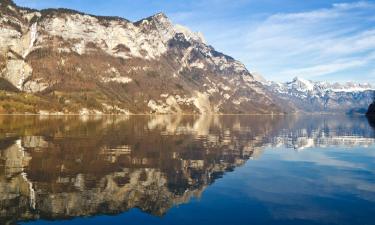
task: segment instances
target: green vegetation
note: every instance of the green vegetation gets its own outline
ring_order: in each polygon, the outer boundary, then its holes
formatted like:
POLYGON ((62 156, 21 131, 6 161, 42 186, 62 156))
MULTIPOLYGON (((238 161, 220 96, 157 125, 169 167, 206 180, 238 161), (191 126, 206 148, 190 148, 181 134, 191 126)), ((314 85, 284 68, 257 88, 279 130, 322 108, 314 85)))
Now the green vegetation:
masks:
POLYGON ((107 111, 107 108, 103 107, 103 103, 109 105, 107 106, 119 105, 118 102, 114 102, 107 99, 106 96, 99 92, 92 91, 88 92, 70 92, 68 93, 55 91, 45 95, 36 95, 25 93, 4 91, 0 91, 0 114, 20 114, 29 113, 33 114, 41 111, 71 113, 77 113, 84 108, 91 110, 107 111))
POLYGON ((39 107, 41 107, 50 105, 49 103, 36 96, 30 94, 20 93, 8 92, 4 91, 0 91, 0 113, 36 113, 39 111, 39 107))
POLYGON ((107 102, 106 96, 99 92, 94 91, 80 92, 68 92, 70 93, 63 92, 59 92, 55 91, 52 95, 54 99, 55 99, 67 109, 72 112, 78 112, 80 109, 85 108, 90 109, 103 110, 102 102, 107 102))

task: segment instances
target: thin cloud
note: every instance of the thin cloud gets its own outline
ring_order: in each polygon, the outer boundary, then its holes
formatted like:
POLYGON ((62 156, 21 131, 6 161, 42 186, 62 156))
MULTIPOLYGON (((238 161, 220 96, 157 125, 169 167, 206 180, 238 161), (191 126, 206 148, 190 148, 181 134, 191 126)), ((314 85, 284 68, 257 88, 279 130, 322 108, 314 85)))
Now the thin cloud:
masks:
MULTIPOLYGON (((311 79, 315 77, 328 78, 324 76, 340 72, 344 73, 349 69, 357 68, 359 70, 373 62, 371 56, 375 51, 375 29, 374 25, 369 23, 367 19, 375 7, 375 4, 367 2, 358 2, 354 3, 335 4, 330 8, 304 12, 272 15, 259 24, 255 30, 248 32, 246 43, 248 52, 254 52, 258 54, 244 56, 245 60, 248 64, 256 65, 257 70, 264 71, 267 78, 281 80, 290 79, 296 75, 311 79)), ((366 70, 361 73, 365 74, 366 70)))
POLYGON ((370 54, 364 57, 352 58, 345 58, 338 60, 325 64, 321 64, 309 67, 287 70, 282 72, 281 75, 287 76, 291 74, 295 76, 299 76, 303 77, 304 76, 312 78, 322 78, 326 75, 355 68, 359 68, 366 65, 370 64, 375 61, 375 51, 370 54))
POLYGON ((317 78, 334 81, 347 81, 352 77, 364 79, 372 83, 374 79, 368 78, 373 67, 367 57, 375 51, 375 28, 373 12, 375 8, 375 3, 360 1, 361 2, 332 4, 331 7, 292 13, 277 13, 269 15, 242 15, 238 18, 226 19, 219 16, 205 19, 200 12, 190 11, 186 13, 175 14, 178 21, 204 33, 208 42, 218 49, 242 61, 250 70, 259 72, 270 80, 279 80, 283 81, 292 79, 297 74, 308 79, 317 78), (194 20, 199 17, 199 21, 194 20))

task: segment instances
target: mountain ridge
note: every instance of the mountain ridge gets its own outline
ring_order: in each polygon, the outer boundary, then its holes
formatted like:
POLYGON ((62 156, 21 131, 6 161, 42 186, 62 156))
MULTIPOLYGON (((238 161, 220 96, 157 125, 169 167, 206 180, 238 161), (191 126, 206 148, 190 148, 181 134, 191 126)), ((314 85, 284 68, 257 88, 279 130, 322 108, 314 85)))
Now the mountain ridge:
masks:
POLYGON ((141 20, 134 22, 121 18, 94 16, 69 9, 56 9, 34 10, 6 4, 12 1, 2 1, 2 16, 0 23, 3 31, 0 35, 0 65, 1 77, 19 90, 20 94, 9 97, 9 93, 3 93, 7 101, 0 106, 0 112, 15 113, 39 113, 43 112, 92 114, 101 113, 125 113, 130 114, 147 113, 187 113, 250 114, 283 113, 293 110, 277 104, 276 99, 251 74, 242 63, 216 50, 205 42, 204 38, 201 34, 192 32, 186 28, 172 23, 165 14, 159 13, 141 20), (22 98, 22 103, 16 109, 12 103, 22 98), (28 96, 35 100, 31 103, 24 99, 28 96))
POLYGON ((261 81, 268 89, 276 95, 285 100, 289 100, 299 111, 310 112, 322 112, 359 113, 364 114, 368 106, 372 101, 372 94, 375 89, 375 86, 368 83, 359 83, 351 82, 341 83, 335 82, 335 83, 307 80, 296 76, 292 81, 283 83, 270 81, 261 81))

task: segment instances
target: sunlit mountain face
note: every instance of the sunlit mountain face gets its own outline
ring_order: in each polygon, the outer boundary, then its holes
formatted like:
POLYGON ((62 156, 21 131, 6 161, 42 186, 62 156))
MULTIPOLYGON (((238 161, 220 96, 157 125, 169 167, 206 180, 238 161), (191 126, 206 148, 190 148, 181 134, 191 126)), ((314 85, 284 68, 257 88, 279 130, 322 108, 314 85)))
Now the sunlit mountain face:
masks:
MULTIPOLYGON (((358 168, 354 165, 367 166, 366 162, 359 163, 354 152, 359 149, 369 154, 367 163, 374 162, 375 156, 373 150, 375 145, 374 130, 365 118, 356 118, 324 116, 275 117, 265 116, 154 116, 108 117, 66 117, 2 116, 0 120, 1 135, 0 140, 0 220, 2 224, 15 224, 20 221, 61 220, 107 214, 113 215, 122 214, 135 208, 156 218, 168 218, 170 210, 179 205, 188 205, 196 199, 205 200, 204 192, 210 193, 210 187, 216 185, 216 181, 227 182, 227 176, 236 177, 237 170, 255 166, 278 154, 278 160, 289 162, 305 162, 311 164, 349 168, 358 168), (345 154, 353 154, 353 159, 340 159, 340 154, 332 155, 333 149, 346 149, 345 154)), ((269 210, 281 217, 288 215, 294 211, 287 207, 288 213, 284 214, 272 206, 283 203, 274 198, 269 210)), ((368 201, 375 201, 375 193, 370 184, 366 183, 370 187, 362 191, 368 201)), ((270 195, 263 193, 256 201, 265 201, 270 195)), ((254 175, 261 174, 263 170, 245 171, 254 175)), ((374 172, 368 172, 366 179, 374 179, 374 172)), ((254 177, 254 189, 259 183, 259 177, 254 177)), ((266 170, 272 170, 277 163, 269 166, 266 170)), ((313 214, 306 219, 316 220, 313 214)), ((354 173, 348 175, 347 179, 354 177, 354 173)), ((275 178, 276 186, 281 180, 275 178)), ((328 196, 332 190, 325 190, 328 196)), ((282 168, 279 175, 283 176, 282 168)), ((291 179, 289 173, 287 179, 291 179)))

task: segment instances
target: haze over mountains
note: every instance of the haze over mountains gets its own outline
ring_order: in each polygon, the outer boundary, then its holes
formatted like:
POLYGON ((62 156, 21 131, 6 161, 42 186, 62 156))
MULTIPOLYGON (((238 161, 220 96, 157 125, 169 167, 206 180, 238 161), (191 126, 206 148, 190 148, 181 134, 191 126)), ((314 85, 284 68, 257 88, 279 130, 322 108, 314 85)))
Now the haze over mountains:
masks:
POLYGON ((163 12, 136 22, 116 17, 99 17, 65 9, 49 9, 40 11, 18 7, 10 0, 1 0, 0 37, 0 67, 1 75, 0 88, 6 92, 1 92, 0 113, 77 113, 81 114, 120 113, 128 114, 135 113, 193 113, 208 114, 213 113, 226 114, 230 113, 251 114, 291 113, 296 111, 319 112, 345 111, 368 106, 373 86, 354 85, 353 89, 320 83, 308 84, 299 80, 284 84, 265 82, 249 72, 242 63, 216 50, 206 42, 201 34, 192 32, 182 26, 173 24, 163 12))

